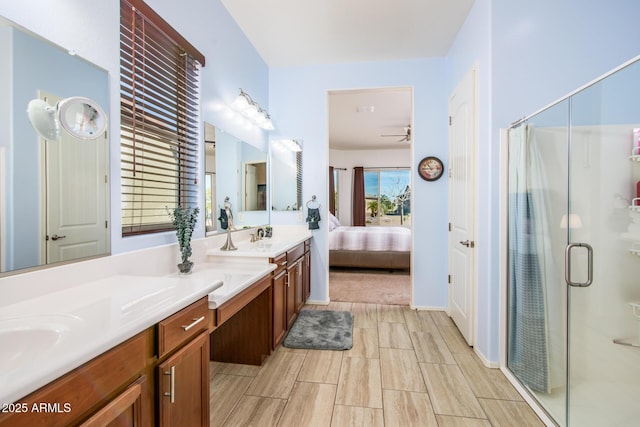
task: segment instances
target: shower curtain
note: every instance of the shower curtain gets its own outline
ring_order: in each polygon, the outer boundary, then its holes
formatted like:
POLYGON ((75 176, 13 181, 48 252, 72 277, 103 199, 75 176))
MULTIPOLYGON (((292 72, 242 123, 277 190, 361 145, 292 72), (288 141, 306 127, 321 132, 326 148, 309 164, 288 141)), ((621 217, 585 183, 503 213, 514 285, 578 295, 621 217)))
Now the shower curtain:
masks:
POLYGON ((522 382, 534 390, 546 393, 550 392, 550 360, 547 293, 548 279, 555 277, 549 225, 548 189, 540 152, 535 141, 535 133, 532 125, 526 124, 510 130, 509 140, 509 266, 508 313, 509 317, 508 342, 508 367, 522 382))

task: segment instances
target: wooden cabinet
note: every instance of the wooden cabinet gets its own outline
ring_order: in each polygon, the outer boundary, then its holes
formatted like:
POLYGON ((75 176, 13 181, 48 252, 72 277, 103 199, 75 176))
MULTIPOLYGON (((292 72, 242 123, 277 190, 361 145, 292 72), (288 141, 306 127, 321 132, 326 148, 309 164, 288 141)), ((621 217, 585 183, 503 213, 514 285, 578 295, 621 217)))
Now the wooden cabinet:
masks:
POLYGON ((104 407, 79 426, 84 427, 143 427, 150 424, 146 417, 144 409, 144 399, 148 394, 146 376, 142 376, 104 407))
POLYGON ((34 427, 77 426, 87 427, 108 426, 209 426, 208 302, 205 297, 195 303, 111 349, 20 400, 20 412, 0 412, 0 423, 1 427, 26 426, 34 427))
POLYGON ((296 246, 283 254, 269 261, 278 265, 273 274, 272 284, 273 292, 273 348, 275 349, 295 321, 299 312, 309 297, 310 291, 310 258, 308 250, 309 246, 308 241, 296 246))
POLYGON ((158 347, 159 363, 156 370, 158 419, 156 425, 164 427, 175 426, 209 426, 209 366, 208 299, 205 297, 158 323, 158 347))
POLYGON ((288 283, 287 290, 288 294, 287 299, 287 321, 288 327, 291 327, 296 318, 298 313, 304 304, 303 294, 302 265, 303 258, 299 258, 294 264, 287 268, 288 283))
POLYGON ((0 413, 0 423, 3 427, 18 426, 61 426, 78 425, 84 421, 92 425, 109 425, 110 422, 127 421, 124 425, 144 426, 152 424, 152 391, 146 385, 146 379, 141 379, 148 363, 153 360, 153 328, 150 328, 52 382, 17 402, 25 411, 0 413))
POLYGON ((287 270, 283 264, 273 272, 272 286, 273 304, 273 348, 275 349, 282 340, 287 332, 287 270))
POLYGON ((210 354, 211 360, 228 363, 259 365, 271 354, 272 346, 273 314, 272 316, 273 296, 272 276, 268 274, 255 282, 235 296, 215 309, 211 310, 213 324, 210 339, 210 354))
POLYGON ((208 351, 209 347, 208 332, 204 331, 158 365, 158 404, 159 426, 209 426, 209 371, 208 366, 209 362, 208 351))
POLYGON ((302 269, 303 283, 303 305, 309 299, 311 292, 311 263, 310 242, 306 240, 305 245, 305 251, 303 259, 302 269))

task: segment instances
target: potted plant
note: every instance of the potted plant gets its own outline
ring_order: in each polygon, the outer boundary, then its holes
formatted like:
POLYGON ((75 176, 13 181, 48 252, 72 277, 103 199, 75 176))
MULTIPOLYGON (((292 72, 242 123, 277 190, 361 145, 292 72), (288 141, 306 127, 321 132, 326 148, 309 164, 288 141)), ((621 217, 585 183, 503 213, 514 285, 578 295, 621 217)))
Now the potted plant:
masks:
POLYGON ((194 262, 188 260, 192 254, 191 239, 199 211, 199 207, 191 208, 182 208, 178 206, 168 213, 176 230, 176 234, 181 254, 181 263, 177 265, 181 274, 190 274, 194 262))

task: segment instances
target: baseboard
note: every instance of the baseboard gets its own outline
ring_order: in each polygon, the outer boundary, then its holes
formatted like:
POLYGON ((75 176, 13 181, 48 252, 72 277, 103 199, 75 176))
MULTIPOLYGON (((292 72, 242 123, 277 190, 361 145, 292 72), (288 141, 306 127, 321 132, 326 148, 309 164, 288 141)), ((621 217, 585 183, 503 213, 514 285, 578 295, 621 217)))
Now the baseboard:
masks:
POLYGON ((443 307, 429 306, 420 306, 410 305, 410 308, 414 310, 423 311, 445 311, 445 308, 443 307))
POLYGON ((500 367, 500 363, 498 362, 493 362, 487 359, 483 354, 479 352, 475 346, 473 348, 475 354, 476 354, 483 364, 485 366, 489 368, 499 369, 500 367))
POLYGON ((328 300, 307 300, 305 304, 312 305, 327 305, 331 302, 328 300))

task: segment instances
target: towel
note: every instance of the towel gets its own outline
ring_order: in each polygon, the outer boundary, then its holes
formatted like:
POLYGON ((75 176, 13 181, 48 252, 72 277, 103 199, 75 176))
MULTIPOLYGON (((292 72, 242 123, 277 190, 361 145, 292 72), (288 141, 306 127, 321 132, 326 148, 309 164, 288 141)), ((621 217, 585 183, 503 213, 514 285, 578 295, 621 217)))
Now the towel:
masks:
POLYGON ((314 209, 309 208, 311 209, 308 209, 308 214, 306 220, 306 221, 309 225, 309 230, 314 230, 319 229, 319 225, 318 222, 322 219, 320 218, 319 209, 316 208, 314 209))
POLYGON ((218 218, 221 224, 221 229, 226 230, 228 227, 228 217, 226 213, 225 209, 220 209, 220 215, 218 218))

